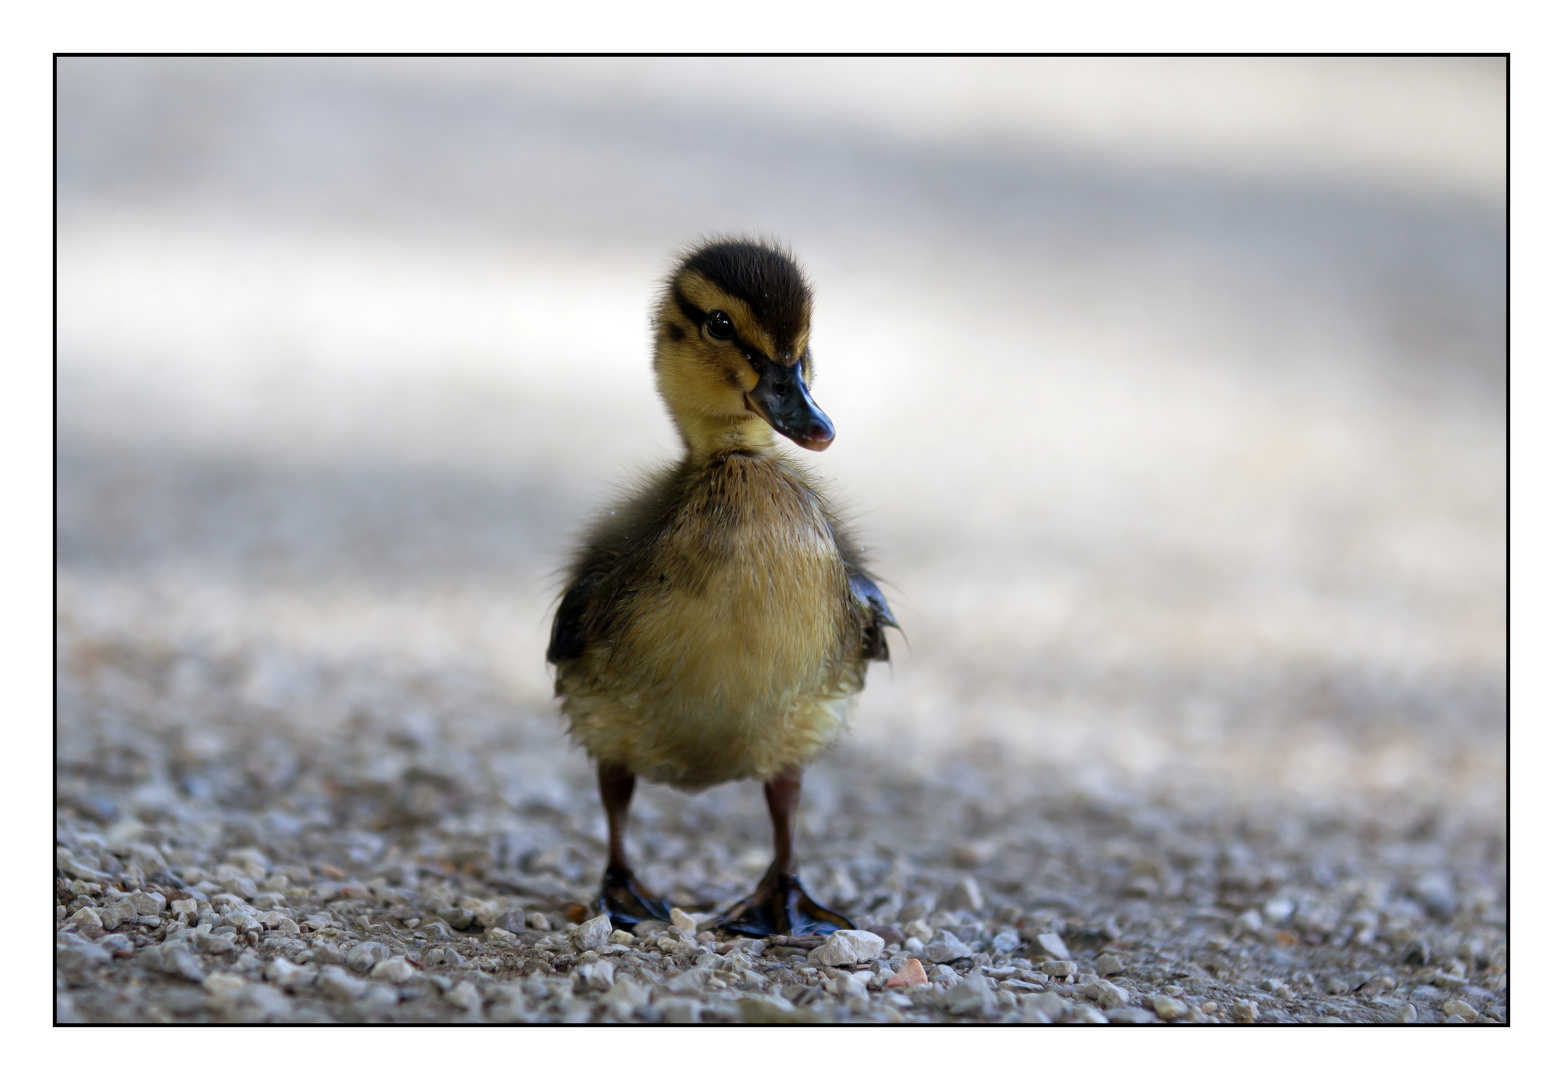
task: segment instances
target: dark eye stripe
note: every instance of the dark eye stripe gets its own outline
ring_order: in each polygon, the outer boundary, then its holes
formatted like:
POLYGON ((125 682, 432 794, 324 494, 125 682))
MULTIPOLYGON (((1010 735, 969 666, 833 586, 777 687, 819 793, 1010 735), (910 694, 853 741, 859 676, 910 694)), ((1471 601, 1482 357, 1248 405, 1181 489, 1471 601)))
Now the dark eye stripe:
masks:
POLYGON ((673 293, 674 299, 683 315, 694 325, 697 331, 707 318, 707 314, 689 300, 680 292, 675 289, 673 293))
MULTIPOLYGON (((673 297, 682 314, 696 327, 697 333, 709 315, 674 288, 673 297)), ((750 344, 735 333, 732 343, 740 349, 757 372, 761 372, 765 356, 763 351, 750 344)))

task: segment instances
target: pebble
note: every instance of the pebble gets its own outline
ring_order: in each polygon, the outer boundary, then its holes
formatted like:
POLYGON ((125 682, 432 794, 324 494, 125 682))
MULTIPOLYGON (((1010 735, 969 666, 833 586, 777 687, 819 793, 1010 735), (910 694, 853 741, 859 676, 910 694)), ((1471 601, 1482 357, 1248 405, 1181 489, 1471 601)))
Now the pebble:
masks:
POLYGON ((306 986, 314 982, 317 973, 308 967, 296 965, 281 957, 275 957, 263 968, 263 977, 269 982, 281 987, 288 988, 306 986))
POLYGON ((268 1019, 279 1020, 290 1016, 293 1010, 293 1002, 279 990, 271 986, 250 984, 243 998, 249 1006, 259 1012, 268 1019))
POLYGON ((1257 1005, 1253 1001, 1245 999, 1240 999, 1233 1004, 1231 1011, 1233 1018, 1239 1022, 1250 1023, 1257 1019, 1258 1013, 1257 1005))
POLYGON ((366 988, 358 1002, 358 1011, 365 1019, 381 1019, 399 1002, 398 992, 388 986, 365 984, 366 988))
POLYGON ((913 957, 904 961, 901 966, 885 983, 886 988, 927 985, 929 981, 921 963, 917 958, 913 957))
POLYGON ((237 945, 233 938, 226 935, 203 933, 197 933, 193 940, 197 952, 215 955, 220 955, 237 951, 237 945))
POLYGON ((1458 1017, 1468 1022, 1476 1020, 1479 1015, 1476 1009, 1463 999, 1451 998, 1443 1004, 1443 1011, 1447 1016, 1458 1017))
POLYGON ((603 995, 601 1000, 608 1004, 622 1004, 631 1009, 637 1009, 646 1005, 650 999, 650 991, 646 986, 634 979, 626 977, 615 980, 610 988, 603 995))
POLYGON ((602 960, 595 963, 584 965, 575 972, 586 988, 590 990, 606 991, 613 986, 615 979, 615 968, 613 962, 606 960, 602 960))
MULTIPOLYGON (((477 922, 477 914, 469 908, 454 907, 441 910, 436 914, 454 930, 468 930, 477 922)), ((340 886, 330 886, 332 892, 340 891, 340 886)))
POLYGON ((1263 917, 1257 909, 1249 909, 1237 917, 1233 922, 1233 933, 1244 932, 1257 935, 1263 928, 1263 917))
POLYGON ((952 862, 959 866, 967 868, 975 868, 992 859, 997 851, 997 845, 989 841, 962 842, 951 846, 949 854, 952 862))
POLYGON ((323 970, 318 977, 317 985, 327 996, 342 1001, 355 1001, 363 996, 369 988, 369 984, 362 980, 352 977, 340 968, 332 966, 323 970))
POLYGON ((56 950, 56 964, 62 973, 74 979, 81 980, 89 972, 109 962, 111 958, 107 950, 89 942, 66 946, 56 950))
POLYGON ((251 879, 242 875, 236 875, 222 879, 219 883, 225 890, 247 900, 253 899, 259 891, 251 879))
POLYGON ((1396 985, 1396 981, 1391 977, 1384 975, 1379 975, 1367 980, 1359 989, 1360 993, 1367 997, 1375 997, 1390 992, 1396 985))
POLYGON ((1153 1012, 1138 1008, 1125 1008, 1109 1009, 1106 1014, 1109 1023, 1114 1024, 1144 1025, 1157 1023, 1158 1016, 1153 1012))
POLYGON ((701 1010, 699 1003, 687 998, 666 998, 658 1004, 658 1015, 662 1022, 670 1024, 691 1024, 700 1022, 701 1010))
POLYGON ((1448 916, 1458 908, 1458 901, 1452 881, 1447 873, 1434 871, 1425 875, 1416 883, 1414 891, 1428 912, 1435 917, 1448 916))
POLYGON ((1076 1022, 1086 1024, 1106 1024, 1110 1022, 1104 1013, 1090 1005, 1078 1003, 1071 1007, 1071 1016, 1076 1022))
POLYGON ((1071 959, 1070 951, 1058 934, 1054 932, 1044 932, 1037 935, 1031 948, 1028 952, 1028 957, 1034 959, 1041 957, 1050 957, 1055 960, 1066 961, 1071 959))
POLYGON ((474 985, 469 982, 462 982, 455 985, 443 993, 443 1000, 456 1007, 471 1012, 481 1011, 482 1006, 482 997, 474 985))
POLYGON ((375 964, 370 973, 370 977, 375 980, 394 983, 402 983, 411 979, 417 974, 417 970, 405 959, 401 957, 394 957, 375 964))
POLYGON ((382 942, 368 941, 355 946, 346 953, 345 960, 347 966, 361 973, 370 971, 380 963, 390 958, 390 948, 382 942))
POLYGON ((167 903, 166 898, 159 894, 151 894, 138 890, 131 893, 127 899, 138 916, 161 916, 167 903))
POLYGON ((123 934, 110 934, 96 940, 95 944, 109 953, 116 958, 133 955, 134 947, 129 937, 123 934))
POLYGON ((853 976, 855 974, 842 972, 833 979, 830 985, 831 992, 844 1001, 866 1001, 868 997, 868 992, 863 982, 853 976))
POLYGON ((1072 961, 1049 960, 1037 964, 1035 970, 1041 974, 1057 978, 1065 978, 1075 975, 1078 970, 1078 965, 1072 961))
POLYGON ((1412 1003, 1405 1003, 1398 1008, 1394 1013, 1393 1018, 1396 1023, 1407 1024, 1414 1022, 1417 1018, 1417 1009, 1412 1003))
POLYGON ((993 1009, 998 1004, 990 981, 979 972, 972 972, 947 992, 945 996, 945 1003, 951 1012, 958 1015, 979 1014, 993 1009))
POLYGON ((669 992, 682 993, 698 993, 702 991, 707 979, 707 975, 702 969, 689 969, 670 979, 665 983, 665 987, 669 992))
POLYGON ((772 995, 750 995, 739 999, 740 1017, 745 1023, 768 1024, 780 1023, 787 1024, 816 1022, 820 1017, 811 1009, 797 1007, 784 998, 772 995))
POLYGON ((982 892, 974 877, 968 875, 961 878, 946 890, 941 896, 939 902, 939 910, 953 912, 961 911, 978 912, 984 907, 982 892))
POLYGON ((1153 1000, 1152 1005, 1156 1015, 1163 1020, 1170 1022, 1186 1018, 1190 1012, 1188 1005, 1182 1001, 1167 995, 1158 995, 1153 1000))
POLYGON ((1036 1008, 1051 1022, 1059 1021, 1069 1009, 1069 1004, 1057 993, 1050 990, 1039 995, 1035 995, 1033 999, 1036 1008))
POLYGON ((192 982, 203 982, 205 975, 204 971, 198 959, 181 942, 164 943, 157 955, 159 969, 166 974, 178 976, 192 982))
POLYGON ((1265 903, 1263 910, 1264 917, 1277 925, 1284 925, 1289 921, 1296 910, 1296 902, 1286 897, 1275 897, 1265 903))
POLYGON ((808 955, 810 962, 828 966, 840 966, 856 964, 877 958, 885 947, 884 939, 871 931, 841 929, 831 934, 823 945, 811 951, 808 955))
POLYGON ((599 950, 609 944, 613 930, 610 915, 602 914, 590 919, 571 930, 569 935, 571 942, 583 951, 599 950))
POLYGON ((1121 973, 1125 970, 1125 966, 1120 958, 1111 954, 1103 954, 1097 958, 1095 965, 1098 975, 1107 976, 1121 973))
POLYGON ((117 900, 106 907, 100 914, 105 930, 117 930, 122 922, 127 922, 136 917, 136 906, 128 900, 117 900))
POLYGON ((317 944, 312 951, 312 957, 319 964, 340 964, 344 962, 344 958, 339 947, 332 941, 322 941, 317 944))
POLYGON ((1021 938, 1018 932, 1012 928, 1007 928, 994 935, 991 945, 992 951, 997 954, 1004 954, 1012 952, 1019 948, 1021 944, 1021 938))
POLYGON ((246 991, 248 984, 241 976, 220 972, 207 976, 203 982, 203 987, 209 995, 220 1000, 235 1001, 246 991))
POLYGON ((960 976, 948 965, 940 963, 935 965, 932 970, 927 973, 931 983, 946 986, 952 985, 959 980, 960 976))
POLYGON ((670 910, 671 924, 673 928, 693 932, 697 930, 698 926, 696 920, 682 910, 675 907, 670 910))
POLYGON ((104 924, 97 908, 91 907, 82 907, 74 913, 67 919, 67 923, 78 927, 99 930, 104 929, 104 924))
POLYGON ((1128 1004, 1129 996, 1124 989, 1105 979, 1095 979, 1084 986, 1081 992, 1084 996, 1098 1003, 1105 1009, 1123 1008, 1128 1004))
POLYGON ((936 963, 948 963, 949 961, 972 957, 973 950, 947 930, 942 930, 923 948, 923 954, 930 960, 936 963))
POLYGON ((691 942, 668 936, 663 936, 655 940, 655 947, 667 955, 677 957, 687 957, 693 954, 696 946, 691 942))
POLYGON ((109 880, 106 876, 83 865, 75 859, 69 852, 62 851, 57 854, 57 868, 75 878, 92 882, 100 883, 109 880))

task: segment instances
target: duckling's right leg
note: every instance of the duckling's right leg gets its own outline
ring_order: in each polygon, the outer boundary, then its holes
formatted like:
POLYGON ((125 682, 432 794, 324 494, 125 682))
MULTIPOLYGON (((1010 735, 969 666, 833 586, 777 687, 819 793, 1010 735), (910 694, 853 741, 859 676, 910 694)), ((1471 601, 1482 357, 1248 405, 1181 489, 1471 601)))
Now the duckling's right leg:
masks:
POLYGON ((671 917, 666 903, 643 892, 624 855, 622 840, 624 822, 633 796, 636 778, 633 773, 617 765, 599 763, 599 786, 601 799, 608 818, 608 861, 598 902, 599 910, 609 914, 614 928, 627 930, 644 920, 668 922, 671 917))

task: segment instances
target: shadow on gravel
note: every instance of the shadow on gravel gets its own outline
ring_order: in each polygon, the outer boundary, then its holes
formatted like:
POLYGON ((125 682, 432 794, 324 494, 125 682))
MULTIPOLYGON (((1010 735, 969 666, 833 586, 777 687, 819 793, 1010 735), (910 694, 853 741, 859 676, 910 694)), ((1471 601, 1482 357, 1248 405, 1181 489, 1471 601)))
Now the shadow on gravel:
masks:
POLYGON ((554 571, 548 563, 568 548, 572 526, 581 513, 582 494, 544 471, 503 476, 460 468, 361 461, 305 463, 153 445, 107 445, 66 438, 57 449, 58 497, 57 562, 66 571, 152 574, 173 567, 206 577, 306 581, 324 588, 343 580, 390 589, 455 578, 475 583, 516 580, 554 571))

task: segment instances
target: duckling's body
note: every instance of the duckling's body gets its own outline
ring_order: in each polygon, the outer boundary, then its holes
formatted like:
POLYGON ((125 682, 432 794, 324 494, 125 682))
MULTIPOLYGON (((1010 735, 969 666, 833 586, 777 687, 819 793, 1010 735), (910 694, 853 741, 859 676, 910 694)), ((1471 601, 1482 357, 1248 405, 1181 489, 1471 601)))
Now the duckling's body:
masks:
POLYGON ((828 512, 797 466, 777 455, 732 449, 673 469, 643 495, 612 513, 592 538, 580 567, 582 622, 593 640, 576 659, 560 662, 558 685, 574 736, 598 760, 615 761, 643 778, 691 790, 737 779, 768 779, 788 766, 805 763, 829 745, 841 727, 849 698, 861 690, 866 665, 861 639, 873 612, 853 595, 851 575, 828 512))
POLYGON ((821 931, 852 924, 808 900, 793 872, 790 833, 801 768, 835 739, 871 660, 889 658, 883 631, 895 621, 839 522, 802 468, 777 449, 772 428, 815 450, 829 445, 834 430, 809 396, 808 291, 793 261, 773 249, 744 241, 722 241, 691 252, 673 274, 658 314, 657 381, 685 440, 686 457, 601 518, 585 539, 557 614, 547 659, 557 665, 556 688, 573 735, 597 762, 610 826, 610 857, 602 904, 624 926, 666 910, 641 891, 623 858, 620 829, 637 776, 691 790, 738 778, 765 780, 777 837, 777 861, 755 895, 729 915, 729 928, 752 933, 821 931))

